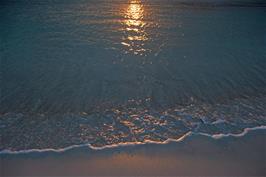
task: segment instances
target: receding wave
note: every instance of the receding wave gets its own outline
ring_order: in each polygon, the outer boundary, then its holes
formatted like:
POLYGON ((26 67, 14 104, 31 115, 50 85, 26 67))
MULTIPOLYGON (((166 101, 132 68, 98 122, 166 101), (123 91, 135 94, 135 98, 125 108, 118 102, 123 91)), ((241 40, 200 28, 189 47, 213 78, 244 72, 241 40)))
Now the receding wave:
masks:
MULTIPOLYGON (((73 145, 65 148, 55 149, 38 149, 20 150, 16 151, 8 150, 4 150, 0 151, 0 154, 20 154, 35 153, 50 152, 54 152, 59 153, 67 151, 75 148, 88 147, 94 150, 100 150, 108 148, 114 148, 124 146, 138 145, 151 144, 166 144, 170 142, 178 142, 182 141, 187 137, 196 133, 188 132, 183 136, 178 139, 167 139, 166 141, 160 142, 153 141, 137 142, 121 143, 112 145, 108 145, 101 147, 94 147, 89 144, 73 145)), ((204 133, 200 133, 198 134, 202 135, 214 138, 214 139, 218 139, 226 137, 231 137, 229 136, 236 137, 241 137, 245 135, 251 131, 256 130, 265 130, 266 128, 266 126, 258 126, 260 127, 246 128, 245 128, 243 132, 238 134, 233 134, 231 133, 227 134, 223 134, 211 135, 204 133)))
POLYGON ((179 141, 191 134, 199 134, 218 138, 230 136, 242 136, 250 130, 257 129, 265 129, 266 126, 265 99, 261 98, 256 98, 248 99, 235 100, 229 103, 219 104, 211 105, 213 104, 196 103, 185 106, 178 106, 164 110, 159 111, 147 109, 143 106, 137 107, 130 104, 96 113, 91 114, 84 112, 77 114, 54 115, 36 114, 36 115, 12 113, 7 113, 0 116, 1 144, 0 149, 2 153, 21 152, 33 152, 52 151, 59 152, 82 146, 88 146, 93 149, 103 149, 109 147, 137 144, 154 143, 164 144, 170 141, 179 141))

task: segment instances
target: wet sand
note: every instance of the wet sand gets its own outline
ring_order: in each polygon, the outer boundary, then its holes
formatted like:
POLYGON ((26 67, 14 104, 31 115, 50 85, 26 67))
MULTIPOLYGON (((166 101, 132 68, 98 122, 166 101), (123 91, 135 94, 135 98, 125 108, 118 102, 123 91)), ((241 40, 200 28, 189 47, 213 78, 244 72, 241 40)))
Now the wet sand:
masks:
POLYGON ((161 145, 151 144, 112 148, 101 150, 91 150, 87 148, 79 148, 60 153, 38 153, 7 155, 1 155, 1 176, 86 176, 155 176, 220 176, 266 176, 266 130, 257 130, 250 132, 241 138, 233 137, 228 137, 216 140, 202 135, 194 135, 187 138, 181 142, 172 142, 166 145, 161 145))

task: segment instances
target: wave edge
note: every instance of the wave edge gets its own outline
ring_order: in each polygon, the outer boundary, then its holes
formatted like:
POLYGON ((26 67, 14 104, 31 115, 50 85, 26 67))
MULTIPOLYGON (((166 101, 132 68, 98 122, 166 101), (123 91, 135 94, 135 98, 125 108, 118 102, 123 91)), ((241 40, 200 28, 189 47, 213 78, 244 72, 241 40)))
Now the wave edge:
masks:
POLYGON ((148 144, 167 144, 171 142, 180 142, 192 135, 200 135, 210 137, 217 140, 218 139, 229 137, 242 137, 244 136, 251 131, 258 130, 266 130, 266 125, 261 125, 263 126, 259 126, 250 128, 245 128, 241 133, 235 134, 231 133, 225 134, 216 134, 212 135, 205 133, 197 133, 190 131, 185 134, 179 138, 178 139, 174 139, 170 138, 166 140, 161 142, 153 141, 148 140, 143 142, 133 142, 121 143, 99 147, 95 147, 90 144, 86 144, 74 145, 63 148, 55 149, 51 148, 43 149, 36 149, 22 150, 16 151, 8 150, 4 150, 0 151, 0 155, 3 154, 20 154, 39 153, 49 152, 62 153, 72 149, 84 147, 87 147, 93 150, 101 150, 111 148, 115 148, 125 146, 143 145, 148 144))

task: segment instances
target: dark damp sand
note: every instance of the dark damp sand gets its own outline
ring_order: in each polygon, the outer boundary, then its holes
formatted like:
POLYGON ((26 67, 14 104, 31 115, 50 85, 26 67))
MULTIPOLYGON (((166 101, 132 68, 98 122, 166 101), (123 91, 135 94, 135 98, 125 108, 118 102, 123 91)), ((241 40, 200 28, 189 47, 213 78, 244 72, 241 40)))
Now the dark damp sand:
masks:
POLYGON ((203 136, 192 136, 179 143, 173 142, 166 145, 158 145, 152 144, 113 148, 95 151, 84 148, 80 148, 61 153, 38 153, 14 155, 1 155, 1 176, 11 176, 15 175, 24 176, 63 176, 67 175, 76 176, 144 176, 152 175, 161 176, 177 176, 181 175, 206 176, 210 175, 221 176, 266 176, 266 130, 256 130, 249 133, 243 137, 239 138, 229 137, 216 140, 203 136))

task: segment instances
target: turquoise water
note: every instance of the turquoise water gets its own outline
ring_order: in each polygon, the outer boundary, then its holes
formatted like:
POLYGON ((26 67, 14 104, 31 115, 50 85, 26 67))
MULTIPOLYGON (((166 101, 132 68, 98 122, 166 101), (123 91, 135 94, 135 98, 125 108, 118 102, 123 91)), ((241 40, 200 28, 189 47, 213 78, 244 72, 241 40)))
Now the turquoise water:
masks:
POLYGON ((203 2, 164 0, 151 1, 130 0, 93 0, 43 1, 9 1, 0 3, 1 67, 1 89, 0 124, 1 140, 0 149, 19 150, 51 148, 61 148, 81 144, 90 144, 95 147, 101 147, 121 143, 154 141, 161 142, 171 139, 177 139, 189 132, 213 134, 240 133, 246 128, 266 125, 266 38, 265 34, 266 24, 266 15, 265 4, 261 1, 207 1, 203 2))

